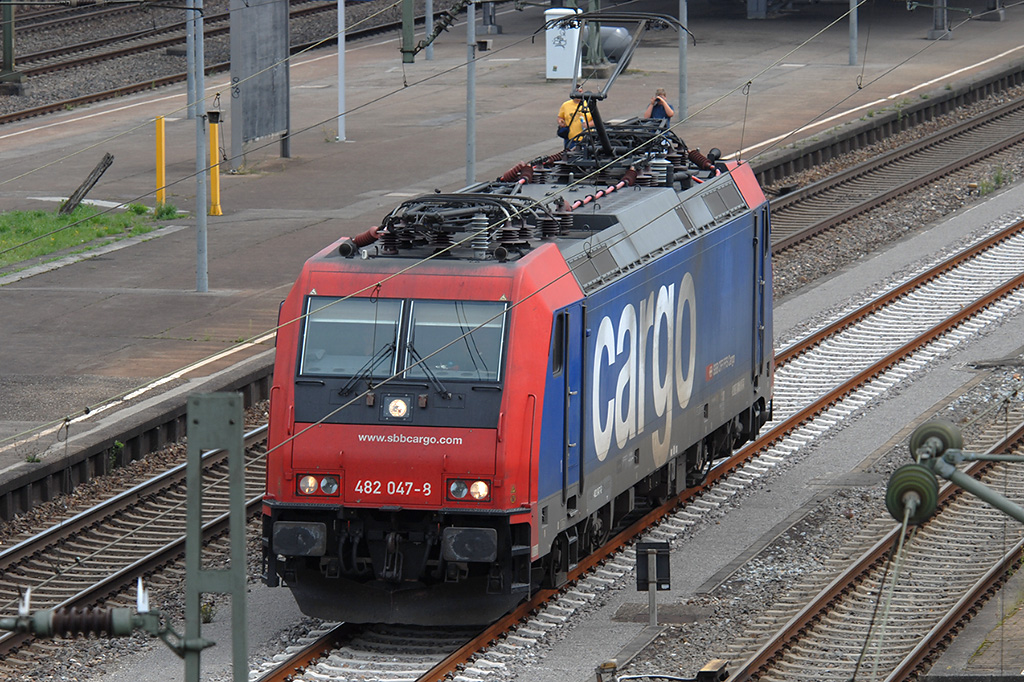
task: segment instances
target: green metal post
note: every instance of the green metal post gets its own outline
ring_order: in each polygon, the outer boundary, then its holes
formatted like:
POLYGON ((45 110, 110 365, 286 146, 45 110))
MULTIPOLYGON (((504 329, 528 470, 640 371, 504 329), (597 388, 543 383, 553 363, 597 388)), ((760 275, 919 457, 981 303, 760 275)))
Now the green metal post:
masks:
POLYGON ((1021 462, 1023 458, 1019 456, 979 455, 950 448, 941 458, 923 459, 922 463, 937 473, 993 507, 1024 524, 1024 508, 956 468, 956 462, 978 459, 992 461, 998 461, 1021 462))
POLYGON ((14 14, 13 5, 9 3, 2 3, 2 40, 3 44, 2 55, 3 67, 0 71, 0 82, 19 83, 23 82, 23 75, 15 71, 15 53, 14 14))
POLYGON ((186 589, 185 682, 200 682, 200 650, 209 644, 201 638, 201 595, 207 592, 231 594, 232 608, 232 654, 234 682, 246 682, 248 678, 246 627, 246 561, 244 463, 242 401, 240 394, 228 393, 190 395, 188 403, 187 526, 186 553, 187 584, 186 589), (225 570, 203 569, 201 562, 202 540, 201 536, 203 489, 201 458, 204 451, 223 449, 229 452, 229 481, 212 485, 229 485, 230 501, 230 568, 225 570))
POLYGON ((413 0, 402 0, 402 47, 403 63, 414 63, 415 50, 414 25, 414 5, 413 0))

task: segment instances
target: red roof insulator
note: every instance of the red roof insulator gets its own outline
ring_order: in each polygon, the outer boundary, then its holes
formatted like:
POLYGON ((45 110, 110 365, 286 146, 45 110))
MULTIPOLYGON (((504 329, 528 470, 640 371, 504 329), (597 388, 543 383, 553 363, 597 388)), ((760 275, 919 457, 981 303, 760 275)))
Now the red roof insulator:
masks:
POLYGON ((689 159, 698 166, 701 170, 714 170, 715 168, 714 164, 704 155, 698 150, 694 149, 689 151, 689 159))
POLYGON ((345 257, 352 257, 361 248, 369 245, 375 242, 379 237, 379 227, 374 227, 351 238, 343 240, 338 247, 339 254, 345 257))
POLYGON ((379 236, 378 232, 379 228, 375 226, 366 231, 355 236, 353 240, 356 244, 356 246, 361 247, 367 246, 377 240, 379 236))
POLYGON ((520 162, 512 168, 501 175, 497 180, 501 182, 510 182, 519 178, 524 175, 523 170, 529 168, 532 177, 532 168, 528 163, 520 162))

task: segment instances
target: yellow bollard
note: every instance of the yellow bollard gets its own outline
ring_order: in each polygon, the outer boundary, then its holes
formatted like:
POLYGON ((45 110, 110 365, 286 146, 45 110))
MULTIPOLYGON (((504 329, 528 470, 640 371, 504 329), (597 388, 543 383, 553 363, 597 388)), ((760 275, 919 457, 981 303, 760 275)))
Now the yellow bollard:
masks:
POLYGON ((210 154, 212 162, 210 171, 211 205, 209 215, 216 216, 222 215, 220 203, 220 193, 219 170, 220 157, 219 148, 219 123, 220 111, 209 111, 208 115, 210 126, 210 154))
POLYGON ((158 208, 166 203, 166 165, 165 142, 165 121, 163 116, 156 117, 156 199, 158 208))

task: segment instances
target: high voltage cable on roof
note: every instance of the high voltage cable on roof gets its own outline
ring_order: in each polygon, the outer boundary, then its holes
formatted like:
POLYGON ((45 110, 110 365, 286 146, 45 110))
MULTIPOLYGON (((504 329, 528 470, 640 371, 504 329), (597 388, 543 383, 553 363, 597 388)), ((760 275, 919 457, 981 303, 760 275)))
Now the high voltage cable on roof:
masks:
MULTIPOLYGON (((782 62, 807 45, 849 14, 848 12, 814 34, 809 38, 771 64, 767 65, 754 76, 735 88, 723 94, 698 111, 689 115, 684 119, 672 124, 671 129, 675 129, 691 119, 698 114, 706 111, 729 96, 741 90, 754 80, 765 74, 768 70, 782 62)), ((112 4, 127 5, 147 5, 186 9, 185 7, 159 5, 155 3, 140 2, 136 0, 0 0, 0 5, 57 5, 73 7, 79 6, 112 4)), ((366 103, 352 108, 342 113, 347 114, 355 112, 388 98, 409 87, 425 84, 456 69, 466 67, 464 62, 384 94, 366 103)), ((9 179, 0 181, 1 185, 64 161, 78 154, 88 150, 149 125, 153 120, 148 120, 138 126, 61 158, 55 161, 36 168, 9 179)), ((906 59, 886 71, 871 81, 869 85, 878 81, 930 48, 937 41, 933 41, 906 59)), ((259 333, 229 348, 241 348, 256 342, 266 335, 274 333, 281 327, 277 326, 259 333)), ((291 132, 290 137, 319 128, 343 114, 338 114, 291 132)), ((808 124, 804 124, 795 128, 788 134, 782 137, 774 143, 754 156, 754 158, 779 145, 783 140, 787 139, 808 124)), ((189 365, 165 376, 178 375, 183 372, 188 372, 190 367, 203 364, 224 351, 222 351, 189 365)), ((154 190, 106 210, 102 211, 101 215, 154 194, 154 190)), ((141 390, 143 387, 137 387, 97 404, 93 407, 98 407, 112 400, 117 400, 141 390)), ((828 105, 823 108, 824 112, 830 111, 843 102, 852 97, 861 86, 857 86, 851 93, 834 104, 828 105)), ((521 40, 513 42, 509 46, 491 51, 492 58, 509 48, 527 40, 532 40, 532 35, 521 40)), ((191 173, 167 184, 168 188, 195 177, 195 173, 191 173)), ((10 442, 14 439, 26 436, 29 432, 24 432, 4 439, 0 439, 0 443, 10 442)), ((276 139, 255 147, 252 151, 258 151, 263 148, 277 143, 276 139)), ((87 407, 71 416, 83 417, 89 413, 91 408, 87 407)), ((43 429, 63 424, 63 419, 42 425, 43 429)), ((325 42, 338 38, 337 34, 332 34, 312 47, 319 46, 325 42)), ((820 115, 810 118, 811 122, 818 119, 820 115)), ((364 20, 365 21, 380 14, 379 12, 364 20)), ((3 253, 15 250, 17 246, 9 249, 3 253)), ((397 2, 390 5, 387 9, 395 6, 397 2)), ((1024 3, 1016 3, 1012 6, 1020 5, 1024 3)), ((183 107, 175 111, 182 111, 183 107)), ((290 321, 284 324, 289 324, 294 321, 290 321)))

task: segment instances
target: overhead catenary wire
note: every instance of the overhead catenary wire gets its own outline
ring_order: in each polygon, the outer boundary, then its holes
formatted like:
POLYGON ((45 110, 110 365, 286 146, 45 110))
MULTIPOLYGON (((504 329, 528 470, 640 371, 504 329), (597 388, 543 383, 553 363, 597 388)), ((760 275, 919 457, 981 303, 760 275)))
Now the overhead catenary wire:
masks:
MULTIPOLYGON (((4 180, 0 180, 0 186, 22 179, 38 172, 63 163, 80 155, 152 125, 160 117, 168 118, 189 108, 188 103, 168 112, 148 119, 138 125, 84 147, 78 150, 4 180)), ((207 165, 204 171, 194 171, 151 191, 102 210, 97 215, 101 216, 118 210, 130 204, 154 195, 160 190, 165 190, 197 177, 203 172, 209 172, 217 163, 207 165)), ((234 87, 287 63, 294 58, 319 47, 338 38, 339 34, 335 33, 320 40, 284 60, 275 63, 233 84, 234 87)), ((17 250, 35 242, 63 231, 74 228, 95 217, 74 222, 0 251, 0 256, 17 250)), ((356 28, 400 4, 402 0, 398 0, 353 24, 352 28, 356 28)), ((204 95, 203 99, 220 99, 221 91, 216 91, 209 95, 204 95)), ((252 151, 257 151, 278 142, 269 141, 254 147, 252 151)), ((292 136, 319 127, 322 123, 288 134, 292 136)), ((353 108, 348 111, 356 111, 383 98, 353 108)), ((339 40, 339 49, 344 49, 343 41, 339 40)))
MULTIPOLYGON (((856 79, 855 87, 845 96, 837 100, 821 112, 808 119, 806 123, 794 128, 789 132, 780 137, 754 155, 751 160, 759 157, 778 146, 801 131, 812 125, 827 114, 856 95, 859 90, 876 83, 936 45, 939 41, 928 41, 925 46, 895 64, 864 84, 860 75, 856 79)), ((951 32, 969 21, 973 17, 968 17, 948 31, 951 32)), ((837 20, 830 27, 850 14, 849 10, 837 20)), ((868 0, 860 0, 857 7, 861 6, 868 0)), ((782 63, 781 59, 772 64, 776 66, 782 63)))
MULTIPOLYGON (((789 51, 742 84, 714 99, 703 107, 670 126, 670 130, 678 127, 739 91, 745 91, 749 94, 750 87, 754 81, 807 45, 850 14, 848 9, 845 13, 789 51)), ((411 84, 404 82, 402 86, 347 110, 294 131, 289 131, 288 136, 292 137, 314 129, 320 129, 324 124, 378 103, 410 87, 420 85, 467 66, 468 60, 435 73, 411 84)), ((61 163, 78 155, 146 127, 152 124, 156 116, 135 127, 129 129, 53 161, 6 180, 0 180, 0 186, 61 163)), ((794 128, 771 145, 754 155, 752 160, 774 148, 790 137, 820 118, 850 98, 863 86, 859 82, 857 88, 848 95, 813 117, 806 123, 794 128)), ((128 204, 153 195, 160 189, 167 189, 194 178, 199 175, 201 171, 196 171, 158 188, 100 212, 100 215, 120 209, 128 204)), ((295 57, 331 41, 338 40, 339 49, 343 49, 343 40, 336 31, 308 47, 304 50, 286 59, 271 65, 249 77, 253 78, 277 67, 295 57)), ((75 227, 84 221, 78 221, 4 250, 0 252, 0 256, 61 231, 75 227)), ((872 84, 929 48, 929 44, 868 83, 872 84)), ((401 0, 396 1, 352 26, 354 28, 400 4, 401 0)), ((533 36, 527 36, 493 52, 492 58, 503 51, 518 45, 527 40, 533 40, 533 36)), ((254 152, 278 143, 278 140, 269 140, 252 148, 254 152)), ((166 117, 187 109, 186 105, 162 115, 166 117)), ((219 91, 204 98, 221 96, 219 91)), ((860 0, 858 7, 864 4, 868 0, 860 0)), ((204 170, 208 171, 213 167, 212 163, 204 170)), ((581 183, 591 176, 579 179, 581 183)), ((742 145, 737 157, 743 152, 742 145)))
MULTIPOLYGON (((464 336, 459 338, 461 339, 456 339, 453 343, 465 338, 466 335, 462 335, 464 336)), ((280 329, 280 327, 276 328, 273 329, 269 331, 275 331, 276 329, 280 329)), ((443 350, 443 347, 437 351, 435 352, 440 352, 440 350, 443 350)), ((253 337, 250 340, 257 338, 258 337, 253 337)), ((471 333, 472 331, 472 329, 469 333, 468 331, 467 334, 471 333)), ((435 354, 437 353, 431 353, 431 355, 435 354)), ((290 324, 292 323, 288 323, 286 324, 290 324)), ((447 347, 448 346, 443 346, 445 347, 447 347)), ((309 128, 305 129, 308 130, 308 129, 309 128)), ((495 317, 491 318, 494 319, 494 318, 495 317)), ((291 321, 294 322, 296 321, 291 321)), ((297 433, 296 436, 298 435, 297 433)), ((252 461, 254 460, 249 460, 252 461)), ((563 274, 562 276, 564 276, 563 274)), ((450 343, 449 345, 451 345, 450 343)), ((430 357, 429 355, 428 357, 430 357)))
MULTIPOLYGON (((441 70, 409 85, 394 89, 364 103, 350 108, 345 111, 289 133, 291 137, 319 128, 342 115, 356 112, 388 98, 410 87, 421 85, 466 66, 467 62, 463 62, 446 69, 441 70)), ((800 49, 848 15, 848 12, 820 30, 768 66, 758 72, 754 77, 710 102, 705 106, 689 115, 684 119, 672 125, 670 129, 680 126, 698 114, 702 113, 749 84, 800 49)), ((213 358, 233 349, 243 348, 258 343, 263 339, 279 330, 283 325, 279 325, 265 331, 254 335, 217 353, 190 364, 157 380, 158 382, 186 374, 193 368, 209 362, 213 358)), ((154 118, 136 127, 89 146, 84 149, 10 179, 0 182, 0 186, 7 182, 21 178, 48 167, 103 144, 107 141, 112 140, 149 125, 154 118)), ((61 424, 65 420, 59 420, 46 423, 34 429, 17 434, 0 441, 3 443, 35 433, 39 433, 40 428, 44 430, 51 427, 55 424, 61 424)), ((107 402, 121 400, 136 393, 145 387, 141 386, 123 392, 114 396, 110 400, 95 404, 92 409, 100 408, 107 402)), ((554 197, 570 188, 583 184, 602 170, 601 168, 586 176, 580 178, 574 183, 557 192, 550 193, 545 199, 554 197)), ((928 45, 874 79, 870 83, 876 82, 902 65, 924 52, 931 45, 928 45)), ((148 192, 102 212, 101 215, 154 194, 154 192, 148 192)), ((530 36, 493 51, 489 58, 494 58, 503 51, 521 43, 526 40, 533 40, 530 36)), ((190 173, 166 185, 165 188, 172 187, 179 183, 195 178, 198 173, 190 173)), ((852 91, 851 94, 828 107, 824 112, 812 118, 812 122, 834 108, 853 95, 852 91)), ((308 49, 321 45, 326 42, 338 39, 339 35, 335 33, 323 39, 308 49)), ((73 414, 77 418, 81 418, 90 413, 90 406, 73 414)), ((263 144, 254 147, 252 151, 257 151, 276 143, 276 141, 268 141, 263 144)), ((787 137, 792 135, 808 124, 792 129, 787 137)), ((773 147, 769 147, 755 155, 755 158, 773 147)), ((343 49, 343 40, 339 40, 339 49, 343 49)), ((18 247, 13 247, 1 253, 6 253, 18 247)), ((396 6, 397 2, 390 5, 386 9, 396 6)), ((219 96, 219 91, 209 96, 219 96)), ((61 229, 67 229, 74 226, 73 224, 61 229)), ((373 15, 363 21, 366 21, 377 15, 373 15)), ((278 65, 273 65, 266 68, 271 69, 278 65)), ((290 324, 299 320, 283 323, 290 324)), ((184 106, 175 111, 184 110, 184 106)))
MULTIPOLYGON (((244 467, 252 466, 280 448, 284 447, 309 431, 322 425, 339 412, 364 399, 370 391, 402 378, 402 374, 421 365, 450 347, 464 341, 477 330, 503 316, 516 307, 525 303, 568 276, 574 275, 576 269, 584 266, 587 261, 582 261, 573 267, 568 267, 566 271, 541 286, 534 292, 509 305, 504 309, 430 353, 405 366, 403 370, 379 381, 329 412, 319 419, 286 438, 279 444, 245 460, 244 467)), ((336 303, 350 299, 369 290, 379 290, 384 283, 408 271, 413 266, 409 266, 355 292, 305 313, 294 319, 278 325, 275 330, 297 322, 336 303)), ((130 532, 128 536, 138 533, 181 508, 187 502, 183 500, 130 532)), ((73 564, 78 565, 97 556, 120 540, 113 540, 105 546, 98 548, 88 555, 76 558, 73 564)), ((222 486, 228 481, 228 473, 209 482, 203 488, 204 493, 222 486)), ((55 570, 54 575, 44 580, 35 587, 43 586, 60 577, 62 570, 55 570)), ((642 225, 631 231, 625 232, 615 243, 624 240, 646 226, 642 225)), ((472 240, 473 234, 447 247, 447 251, 472 240)), ((442 255, 437 253, 415 263, 417 265, 442 255)), ((69 420, 65 419, 61 423, 61 428, 68 428, 69 420)), ((5 606, 10 607, 13 601, 5 606)))

